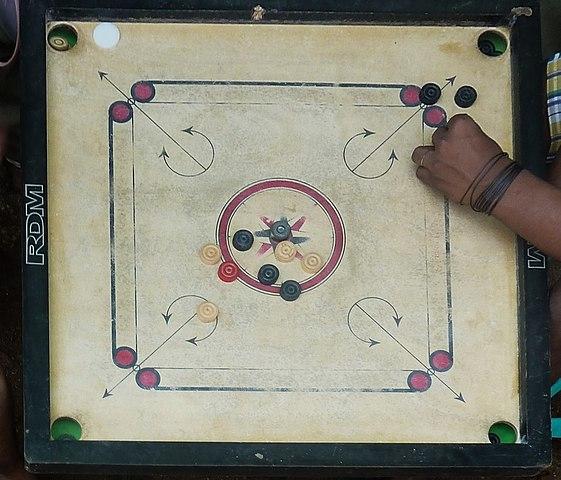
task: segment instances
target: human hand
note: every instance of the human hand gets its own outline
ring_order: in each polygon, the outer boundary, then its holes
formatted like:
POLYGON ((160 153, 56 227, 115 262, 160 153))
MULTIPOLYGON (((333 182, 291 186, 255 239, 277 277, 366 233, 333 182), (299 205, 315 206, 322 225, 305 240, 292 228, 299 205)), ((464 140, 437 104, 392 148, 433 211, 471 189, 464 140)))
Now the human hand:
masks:
MULTIPOLYGON (((451 118, 446 127, 439 127, 434 133, 432 139, 433 146, 421 146, 416 148, 412 155, 412 160, 418 165, 417 176, 422 182, 440 191, 450 200, 459 203, 470 188, 472 183, 492 158, 501 153, 502 149, 496 142, 486 135, 475 121, 467 115, 461 114, 451 118)), ((493 179, 495 171, 500 170, 511 161, 506 156, 499 160, 478 186, 484 188, 484 180, 493 179)))

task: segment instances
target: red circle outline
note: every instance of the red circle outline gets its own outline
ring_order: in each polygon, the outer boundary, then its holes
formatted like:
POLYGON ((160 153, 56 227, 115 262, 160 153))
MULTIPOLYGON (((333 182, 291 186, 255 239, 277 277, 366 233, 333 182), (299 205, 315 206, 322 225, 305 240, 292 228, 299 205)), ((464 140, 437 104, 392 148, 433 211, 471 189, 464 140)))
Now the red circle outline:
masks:
POLYGON ((114 351, 113 358, 114 363, 118 368, 127 369, 132 367, 136 364, 137 360, 137 355, 136 351, 132 348, 127 346, 121 346, 114 351), (131 359, 128 361, 122 361, 122 356, 128 354, 131 359))
POLYGON ((131 106, 127 102, 123 101, 115 101, 109 106, 109 110, 110 116, 113 122, 123 124, 121 123, 126 123, 132 119, 133 115, 133 110, 131 106), (122 110, 118 113, 114 113, 118 109, 122 109, 126 110, 126 116, 121 116, 122 110))
POLYGON ((419 106, 421 103, 420 96, 421 88, 417 85, 406 85, 401 89, 400 94, 400 99, 402 103, 406 106, 411 107, 419 106))
POLYGON ((419 392, 425 392, 431 387, 432 383, 432 379, 430 375, 426 372, 418 370, 414 370, 409 374, 407 379, 407 383, 410 389, 419 392), (417 383, 422 382, 419 384, 417 383))
POLYGON ((440 126, 444 125, 447 119, 447 113, 443 108, 438 105, 432 105, 425 108, 423 112, 423 121, 428 127, 432 128, 436 128, 440 126), (432 116, 440 115, 438 122, 432 116))
POLYGON ((322 207, 331 222, 334 234, 334 241, 333 248, 330 258, 318 273, 301 284, 303 293, 320 285, 330 277, 341 262, 345 248, 346 237, 342 219, 336 208, 322 193, 305 183, 289 179, 269 179, 256 182, 244 188, 233 196, 226 204, 219 216, 216 235, 218 244, 225 262, 234 262, 240 269, 238 279, 251 288, 269 294, 276 295, 280 294, 280 287, 273 285, 263 285, 258 279, 251 276, 236 263, 229 249, 228 234, 228 229, 231 218, 242 203, 250 197, 264 190, 277 189, 286 189, 296 191, 309 196, 322 207))
MULTIPOLYGON (((153 100, 156 94, 155 85, 151 82, 142 80, 135 83, 131 86, 131 95, 134 100, 141 103, 148 103, 153 100), (148 96, 138 95, 138 89, 147 89, 149 92, 148 96)), ((144 91, 141 93, 145 93, 144 91)))
POLYGON ((437 350, 432 352, 429 358, 429 363, 432 368, 436 371, 441 373, 447 371, 451 369, 453 365, 453 358, 451 354, 447 351, 443 350, 437 350), (440 363, 444 361, 446 363, 440 363))
POLYGON ((137 385, 141 388, 145 390, 150 390, 154 389, 158 387, 161 381, 161 377, 159 373, 156 369, 152 368, 142 368, 136 373, 135 378, 137 385), (150 383, 144 383, 143 378, 141 378, 145 375, 151 375, 150 383))

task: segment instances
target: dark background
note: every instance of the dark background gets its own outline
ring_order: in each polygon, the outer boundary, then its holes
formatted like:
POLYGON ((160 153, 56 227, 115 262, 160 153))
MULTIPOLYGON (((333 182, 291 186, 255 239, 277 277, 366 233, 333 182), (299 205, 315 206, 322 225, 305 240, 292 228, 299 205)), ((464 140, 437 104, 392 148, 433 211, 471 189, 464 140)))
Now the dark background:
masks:
MULTIPOLYGON (((21 343, 20 234, 19 222, 20 206, 20 171, 14 164, 3 161, 0 165, 0 368, 6 375, 11 388, 14 402, 14 419, 19 440, 22 436, 22 367, 21 343)), ((543 17, 543 36, 544 58, 557 51, 561 51, 561 0, 542 0, 543 17)), ((0 77, 0 124, 16 123, 18 98, 21 93, 17 90, 17 70, 7 77, 0 77)), ((554 455, 552 468, 540 475, 539 479, 552 479, 561 478, 561 441, 554 441, 553 446, 554 455)), ((209 477, 157 475, 153 476, 111 476, 111 478, 128 479, 203 478, 209 477)), ((38 478, 53 479, 102 479, 106 476, 46 475, 38 478)), ((13 146, 9 152, 9 158, 18 161, 17 147, 18 137, 16 126, 11 136, 13 146)), ((561 417, 561 400, 553 400, 553 414, 561 417)), ((559 277, 561 273, 559 266, 552 266, 551 271, 552 278, 559 277)), ((211 478, 228 478, 233 479, 241 477, 227 477, 218 475, 211 478)), ((456 480, 469 477, 460 477, 456 475, 449 475, 456 480)))

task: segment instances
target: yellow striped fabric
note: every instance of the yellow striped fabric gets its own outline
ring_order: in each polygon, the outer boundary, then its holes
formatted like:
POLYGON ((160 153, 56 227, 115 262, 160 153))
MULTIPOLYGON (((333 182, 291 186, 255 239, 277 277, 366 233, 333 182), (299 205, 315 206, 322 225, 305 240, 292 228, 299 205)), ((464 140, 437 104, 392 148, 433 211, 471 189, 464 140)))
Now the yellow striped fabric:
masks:
POLYGON ((547 67, 547 99, 549 122, 550 127, 551 145, 548 157, 548 161, 554 160, 559 150, 561 150, 561 53, 557 53, 548 60, 547 67))

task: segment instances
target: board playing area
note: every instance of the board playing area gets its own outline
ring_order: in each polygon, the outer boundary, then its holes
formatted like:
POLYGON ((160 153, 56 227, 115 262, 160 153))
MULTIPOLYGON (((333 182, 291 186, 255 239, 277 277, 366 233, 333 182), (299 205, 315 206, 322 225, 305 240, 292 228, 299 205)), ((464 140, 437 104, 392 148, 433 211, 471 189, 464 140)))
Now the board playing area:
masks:
MULTIPOLYGON (((469 113, 507 152, 514 152, 516 142, 510 29, 503 24, 490 30, 505 45, 500 54, 486 55, 480 41, 490 27, 482 25, 289 24, 122 21, 109 22, 57 18, 46 22, 46 129, 48 246, 25 250, 31 263, 48 254, 49 425, 52 439, 76 437, 64 423, 78 425, 81 442, 162 442, 188 444, 486 444, 503 439, 489 434, 497 421, 510 431, 509 444, 526 442, 525 383, 522 379, 520 252, 517 238, 496 221, 450 202, 418 181, 410 155, 416 146, 430 144, 433 131, 457 113, 469 113), (77 38, 51 34, 62 26, 77 38)), ((37 188, 25 191, 31 201, 43 194, 37 188)), ((256 447, 253 461, 264 455, 256 447)))
MULTIPOLYGON (((460 112, 453 99, 458 87, 468 83, 478 90, 478 100, 469 111, 508 152, 512 149, 510 111, 509 55, 487 59, 475 47, 481 28, 409 28, 402 37, 396 27, 279 26, 118 24, 122 40, 109 54, 88 41, 66 53, 48 51, 51 281, 52 415, 80 419, 86 440, 116 440, 351 442, 488 442, 488 428, 498 419, 518 425, 518 339, 515 239, 495 222, 476 217, 466 208, 453 207, 417 181, 410 155, 415 146, 429 143, 433 130, 446 117, 460 112), (221 260, 239 266, 239 278, 230 284, 220 280, 216 266, 203 263, 199 251, 207 244, 219 245, 221 260), (268 233, 273 223, 284 220, 292 227, 288 241, 297 254, 292 261, 278 261, 278 242, 268 233), (417 89, 431 81, 442 88, 442 97, 433 107, 421 104, 417 89), (278 291, 285 280, 299 281, 303 294, 294 302, 283 301, 278 291), (250 250, 238 251, 232 245, 234 233, 245 228, 256 237, 250 250), (206 324, 197 316, 197 305, 207 300, 218 307, 218 317, 206 324), (258 271, 265 263, 277 266, 280 276, 272 286, 259 282, 258 271), (321 259, 314 273, 303 269, 303 258, 313 252, 321 259), (189 62, 176 62, 177 45, 189 45, 189 62), (166 36, 168 41, 155 56, 151 39, 166 36), (412 54, 433 61, 410 63, 412 54), (302 40, 299 49, 290 48, 295 37, 302 40)), ((75 23, 80 37, 91 39, 94 23, 75 23)))

